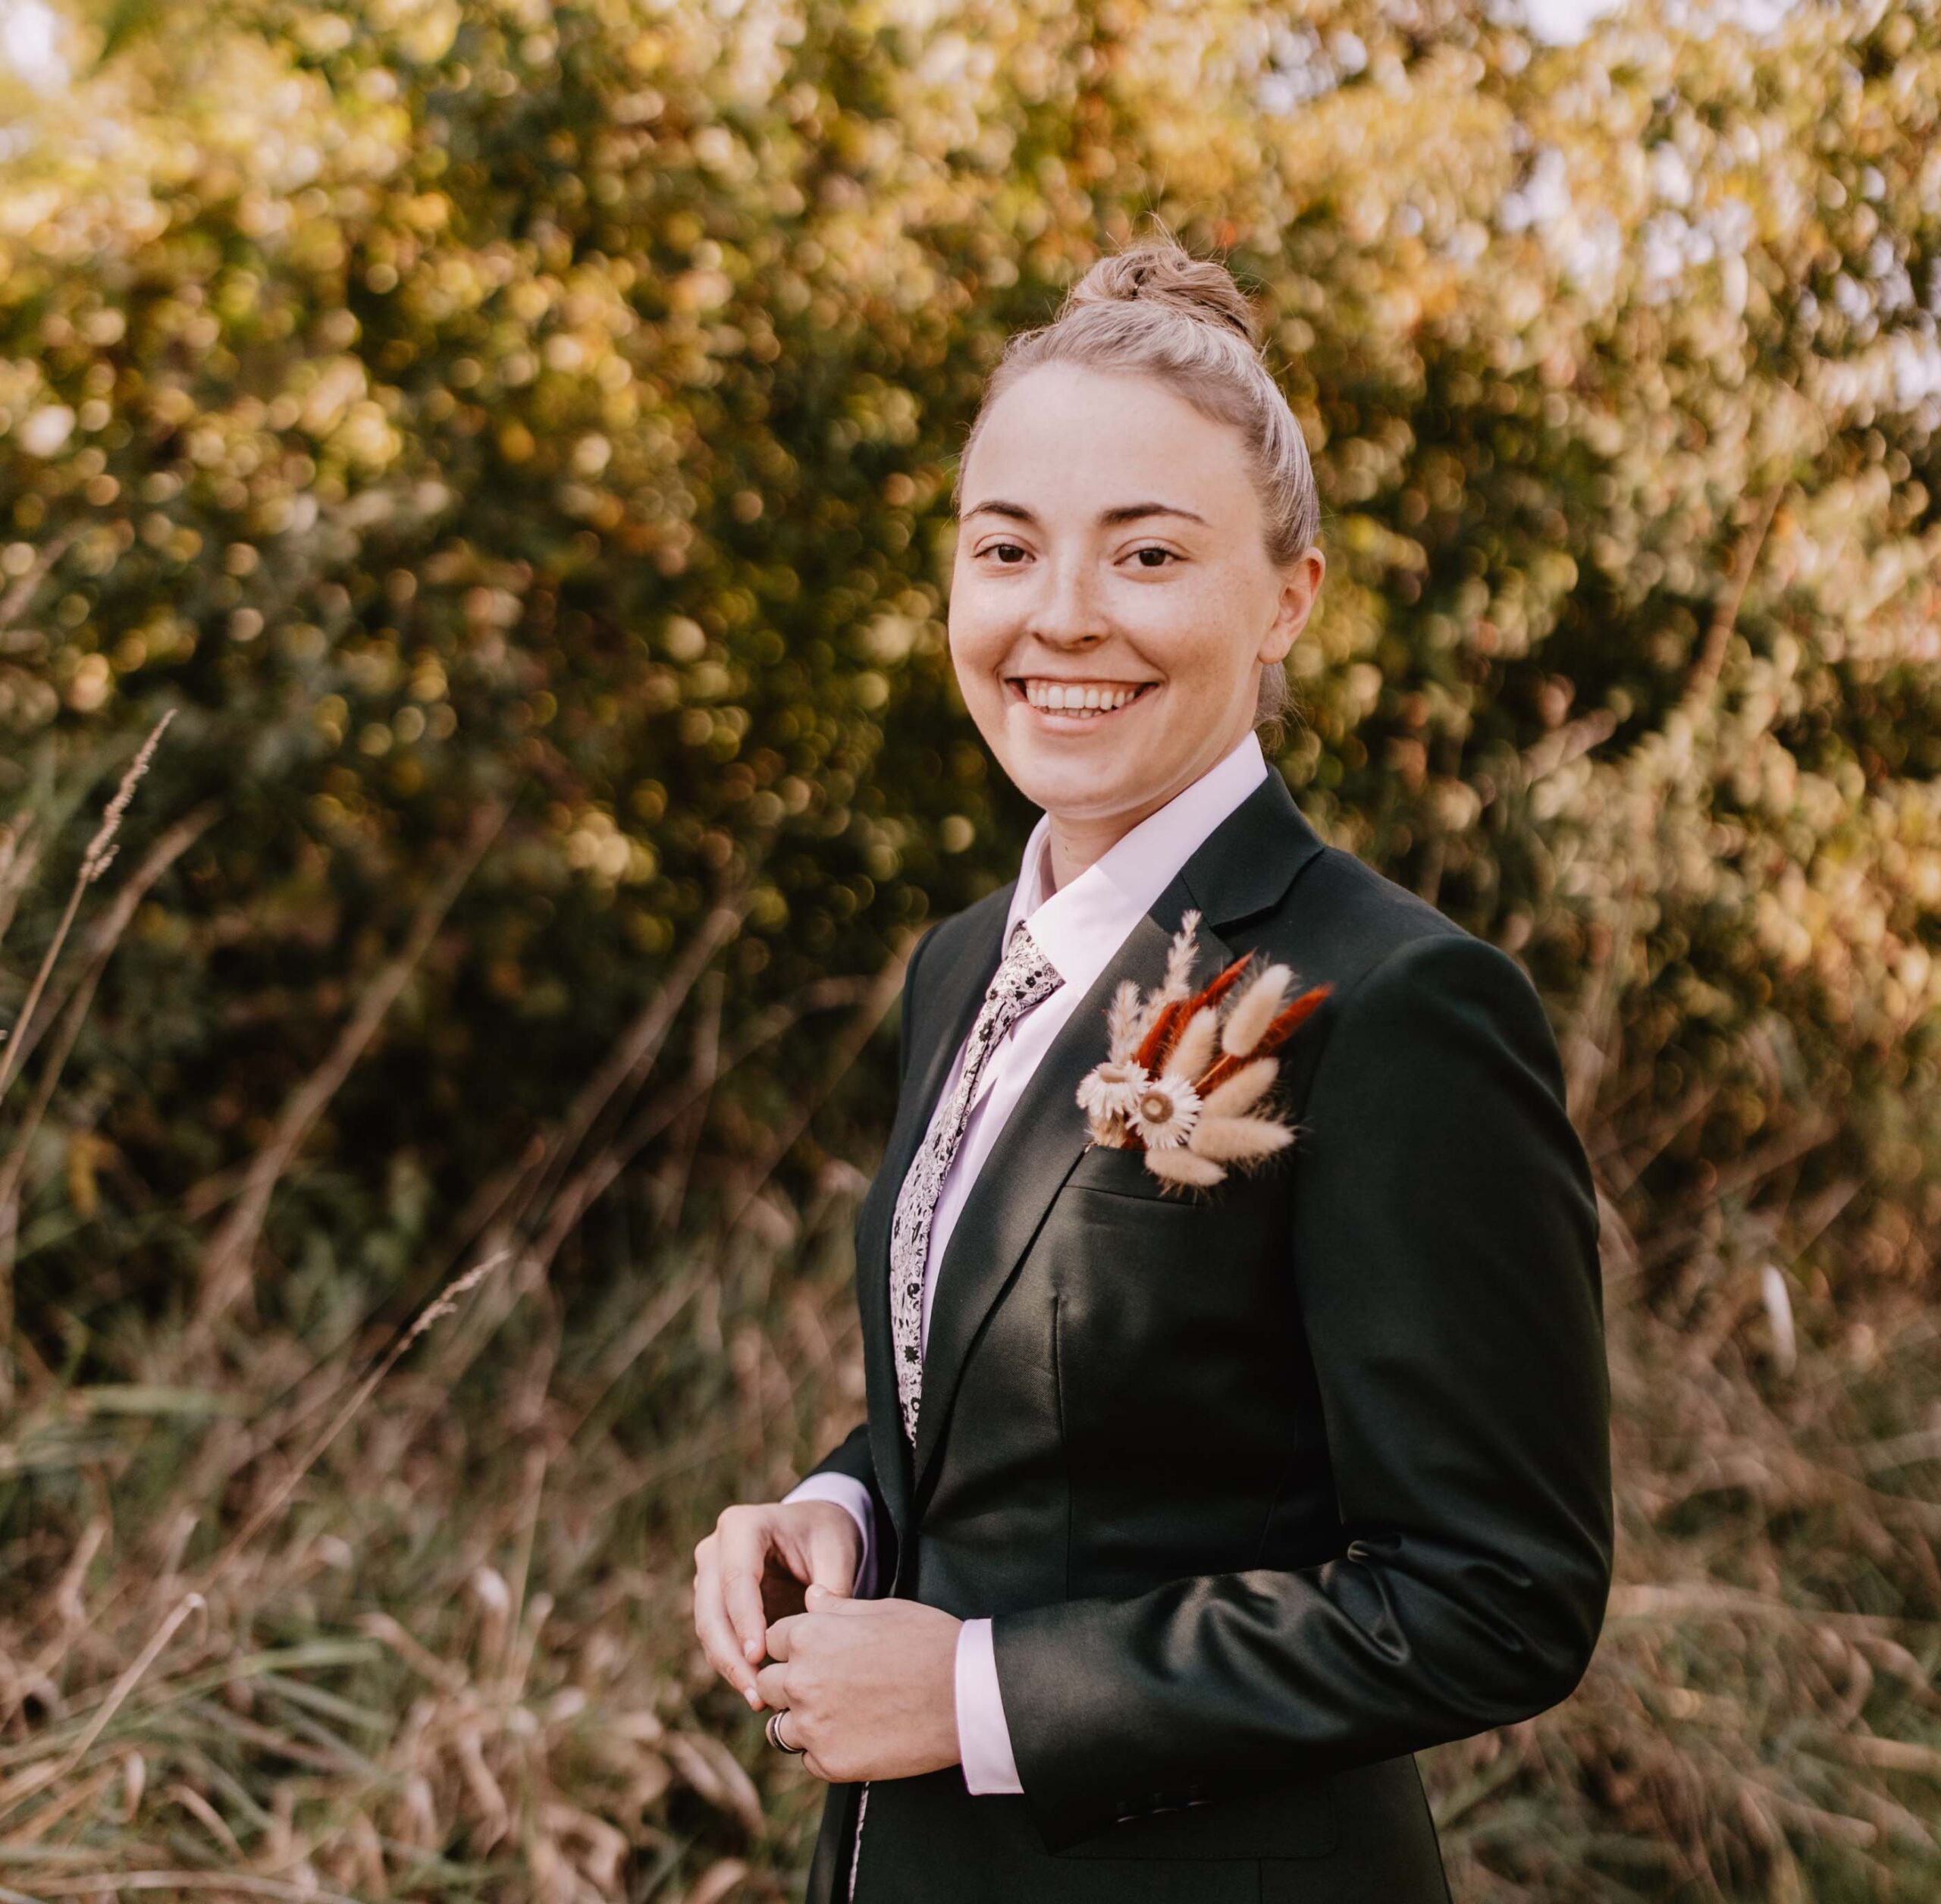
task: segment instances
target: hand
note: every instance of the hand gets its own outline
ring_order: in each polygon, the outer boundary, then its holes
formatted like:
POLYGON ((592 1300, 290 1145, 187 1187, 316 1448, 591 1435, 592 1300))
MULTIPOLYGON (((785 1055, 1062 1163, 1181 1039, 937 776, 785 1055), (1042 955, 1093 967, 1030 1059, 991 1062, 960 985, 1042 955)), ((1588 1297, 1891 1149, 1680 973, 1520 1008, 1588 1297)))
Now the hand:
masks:
POLYGON ((858 1599, 813 1585, 806 1592, 804 1611, 782 1617, 768 1627, 767 1644, 773 1663, 760 1669, 756 1682, 763 1701, 787 1711, 778 1724, 789 1746, 805 1748, 803 1763, 817 1777, 833 1783, 912 1776, 959 1763, 955 1689, 956 1646, 961 1621, 939 1609, 905 1598, 858 1599))
POLYGON ((758 1710, 762 1707, 754 1665, 762 1659, 769 1622, 804 1609, 805 1587, 813 1584, 847 1597, 863 1554, 861 1532, 847 1510, 832 1501, 807 1500, 789 1504, 735 1504, 721 1510, 714 1530, 695 1545, 695 1628, 710 1663, 758 1710))

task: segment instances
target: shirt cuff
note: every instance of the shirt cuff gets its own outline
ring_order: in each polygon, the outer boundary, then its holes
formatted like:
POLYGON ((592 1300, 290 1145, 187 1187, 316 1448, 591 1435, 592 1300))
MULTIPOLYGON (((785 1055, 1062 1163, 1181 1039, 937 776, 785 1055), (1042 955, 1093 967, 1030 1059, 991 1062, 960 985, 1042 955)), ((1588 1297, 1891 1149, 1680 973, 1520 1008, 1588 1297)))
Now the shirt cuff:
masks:
POLYGON ((966 1785, 970 1794, 1022 1793, 996 1673, 990 1617, 967 1619, 961 1623, 955 1655, 955 1687, 960 1757, 966 1785))
POLYGON ((851 1592, 852 1598, 876 1598, 876 1557, 873 1540, 873 1506, 868 1488, 851 1476, 824 1471, 809 1476, 782 1498, 782 1504, 804 1500, 830 1500, 845 1508, 858 1523, 862 1538, 861 1554, 851 1592))

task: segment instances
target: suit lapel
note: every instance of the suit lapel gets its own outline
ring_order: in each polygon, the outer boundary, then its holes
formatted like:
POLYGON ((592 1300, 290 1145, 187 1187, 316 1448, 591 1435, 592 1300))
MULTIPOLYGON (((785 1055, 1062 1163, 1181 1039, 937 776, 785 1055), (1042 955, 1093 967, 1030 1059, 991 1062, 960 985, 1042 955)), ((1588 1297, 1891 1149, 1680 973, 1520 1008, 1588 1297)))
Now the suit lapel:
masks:
POLYGON ((1015 882, 979 901, 963 915, 949 963, 942 963, 947 940, 939 936, 923 975, 926 1003, 913 1021, 909 1076, 858 1228, 858 1291, 872 1452, 878 1480, 900 1535, 907 1525, 912 1487, 909 1444, 903 1433, 894 1364, 889 1301, 889 1241, 892 1219, 901 1187, 949 1078, 952 1062, 970 1030, 1000 960, 1002 935, 1015 882))
POLYGON ((1007 890, 958 958, 945 1034, 927 1054, 923 1087, 898 1137, 880 1219, 870 1241, 864 1318, 873 1342, 865 1344, 876 1383, 869 1413, 880 1478, 892 1458, 905 1514, 914 1510, 949 1416, 969 1349, 1030 1245, 1055 1194, 1086 1145, 1087 1127, 1074 1096, 1081 1078, 1104 1053, 1104 1013, 1118 983, 1129 977, 1147 990, 1162 980, 1169 943, 1187 908, 1200 911, 1196 978, 1202 983, 1234 955, 1216 930, 1274 906, 1323 843, 1300 813, 1278 772, 1272 771, 1206 839, 1127 935, 1060 1030, 1007 1120, 965 1200, 940 1264, 933 1296, 914 1454, 906 1454, 891 1355, 888 1288, 888 1215, 960 1043, 967 1033, 1000 956, 999 938, 1010 898, 1007 890))

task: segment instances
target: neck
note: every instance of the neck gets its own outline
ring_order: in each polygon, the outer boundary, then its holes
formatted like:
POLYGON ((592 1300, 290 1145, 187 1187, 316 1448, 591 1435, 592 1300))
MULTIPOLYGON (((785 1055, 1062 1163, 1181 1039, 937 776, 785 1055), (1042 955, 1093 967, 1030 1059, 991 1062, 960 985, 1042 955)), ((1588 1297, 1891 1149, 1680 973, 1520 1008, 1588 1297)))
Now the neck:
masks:
POLYGON ((1104 816, 1074 815, 1047 808, 1048 836, 1042 898, 1048 898, 1082 874, 1134 828, 1208 773, 1238 745, 1249 729, 1244 726, 1198 767, 1171 786, 1140 804, 1104 816))
POLYGON ((1065 817, 1053 811, 1049 814, 1045 897, 1048 897, 1084 872, 1136 826, 1175 796, 1171 792, 1141 806, 1097 819, 1065 817))

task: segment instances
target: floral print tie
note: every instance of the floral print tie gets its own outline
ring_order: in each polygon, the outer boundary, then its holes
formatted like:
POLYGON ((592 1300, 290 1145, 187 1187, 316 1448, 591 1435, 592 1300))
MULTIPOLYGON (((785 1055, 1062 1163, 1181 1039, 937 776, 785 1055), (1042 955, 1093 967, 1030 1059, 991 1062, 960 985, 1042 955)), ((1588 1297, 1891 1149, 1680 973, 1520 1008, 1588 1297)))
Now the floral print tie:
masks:
MULTIPOLYGON (((933 1219, 943 1183, 961 1140, 986 1060, 1018 1019, 1062 983, 1062 977, 1044 956, 1022 920, 1014 928, 1010 945, 989 989, 965 1046, 958 1077, 943 1112, 923 1140, 901 1187, 892 1222, 891 1246, 892 1332, 900 1405, 905 1435, 914 1446, 922 1373, 921 1303, 933 1219)), ((866 1780, 861 1792, 846 1898, 853 1899, 870 1785, 866 1780)))
POLYGON ((890 1251, 892 1331, 899 1400, 906 1435, 914 1444, 922 1370, 922 1299, 932 1222, 942 1185, 966 1128, 977 1084, 989 1056, 1019 1018, 1062 983, 1061 976, 1043 955, 1030 936, 1027 923, 1021 920, 1014 930, 1010 946, 992 981, 965 1046, 958 1077, 945 1109, 923 1143, 901 1187, 892 1223, 890 1251))

